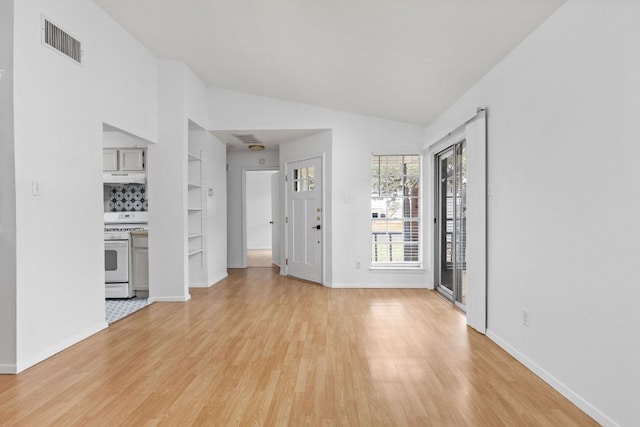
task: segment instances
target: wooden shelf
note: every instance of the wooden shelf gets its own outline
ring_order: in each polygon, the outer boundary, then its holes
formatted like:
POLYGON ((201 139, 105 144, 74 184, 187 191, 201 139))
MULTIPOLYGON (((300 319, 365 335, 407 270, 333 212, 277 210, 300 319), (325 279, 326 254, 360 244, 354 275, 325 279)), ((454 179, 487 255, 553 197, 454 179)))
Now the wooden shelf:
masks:
POLYGON ((202 158, 196 155, 189 153, 188 154, 188 160, 191 161, 201 161, 202 159, 202 158))
POLYGON ((190 234, 188 237, 189 239, 201 237, 204 235, 202 234, 190 234))
POLYGON ((188 211, 191 212, 201 212, 204 210, 201 208, 188 208, 188 211))
POLYGON ((188 256, 192 256, 200 253, 202 253, 203 255, 204 251, 203 249, 199 249, 192 251, 188 253, 188 256))
POLYGON ((199 184, 192 183, 188 183, 188 188, 191 189, 201 188, 203 187, 199 184))

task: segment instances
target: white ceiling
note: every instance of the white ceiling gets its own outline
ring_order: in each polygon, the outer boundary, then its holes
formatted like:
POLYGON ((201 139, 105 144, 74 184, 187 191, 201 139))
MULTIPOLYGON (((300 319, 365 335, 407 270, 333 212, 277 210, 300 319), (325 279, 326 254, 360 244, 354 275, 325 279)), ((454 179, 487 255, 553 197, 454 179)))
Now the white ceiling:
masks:
POLYGON ((261 141, 267 151, 278 150, 280 144, 288 142, 307 136, 321 132, 324 130, 308 130, 236 130, 212 131, 210 132, 227 145, 229 151, 246 151, 248 144, 242 143, 233 135, 242 135, 251 134, 261 141))
POLYGON ((566 0, 221 0, 95 0, 102 7, 132 34, 159 57, 183 61, 208 85, 411 123, 428 124, 465 92, 550 15, 566 0))

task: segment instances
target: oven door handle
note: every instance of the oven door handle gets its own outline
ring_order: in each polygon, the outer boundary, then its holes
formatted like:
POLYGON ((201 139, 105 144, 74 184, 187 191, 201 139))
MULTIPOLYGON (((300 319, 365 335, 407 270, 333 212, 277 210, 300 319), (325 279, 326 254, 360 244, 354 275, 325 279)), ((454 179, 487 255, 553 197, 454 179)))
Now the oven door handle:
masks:
POLYGON ((128 245, 128 241, 126 240, 107 240, 109 241, 105 241, 105 248, 110 248, 127 247, 128 245))

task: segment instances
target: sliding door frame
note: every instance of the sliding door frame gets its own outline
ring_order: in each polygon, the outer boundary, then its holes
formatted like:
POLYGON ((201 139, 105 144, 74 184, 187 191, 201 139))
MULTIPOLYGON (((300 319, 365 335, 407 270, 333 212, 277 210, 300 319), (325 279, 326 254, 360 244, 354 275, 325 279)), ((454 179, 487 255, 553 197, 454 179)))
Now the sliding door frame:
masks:
POLYGON ((459 169, 460 164, 459 159, 459 148, 467 144, 464 136, 461 140, 434 154, 435 171, 434 180, 434 249, 434 284, 435 288, 461 310, 466 313, 466 305, 461 302, 462 284, 464 279, 460 276, 462 269, 459 265, 460 257, 459 251, 461 247, 460 243, 462 228, 466 225, 461 214, 458 209, 463 205, 458 203, 458 196, 462 183, 458 181, 461 176, 459 169), (454 166, 452 172, 453 178, 452 203, 451 262, 452 266, 451 289, 443 284, 442 270, 443 266, 443 240, 447 233, 443 231, 449 216, 443 216, 443 204, 447 205, 446 196, 442 194, 443 188, 442 182, 443 176, 442 161, 450 157, 454 166))
MULTIPOLYGON (((422 187, 426 190, 423 194, 425 217, 433 221, 436 217, 436 196, 427 192, 436 190, 435 176, 438 167, 436 154, 466 139, 466 164, 467 184, 466 201, 467 205, 466 218, 466 251, 467 281, 466 310, 467 324, 479 332, 485 334, 487 329, 488 282, 487 277, 487 114, 486 108, 478 108, 477 110, 458 121, 459 125, 452 130, 442 130, 441 136, 434 138, 425 144, 423 153, 425 173, 424 177, 430 181, 422 187)), ((436 229, 432 227, 425 227, 424 244, 426 267, 431 271, 428 286, 435 290, 437 264, 436 229)))

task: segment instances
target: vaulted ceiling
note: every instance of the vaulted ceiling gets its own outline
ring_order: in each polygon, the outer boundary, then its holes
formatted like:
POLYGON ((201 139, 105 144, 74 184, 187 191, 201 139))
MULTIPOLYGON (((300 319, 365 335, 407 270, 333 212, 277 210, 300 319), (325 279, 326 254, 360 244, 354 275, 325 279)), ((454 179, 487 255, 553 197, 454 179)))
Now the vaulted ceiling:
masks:
POLYGON ((428 124, 456 100, 566 1, 564 0, 225 0, 95 0, 98 4, 157 56, 184 62, 208 85, 410 123, 428 124))

